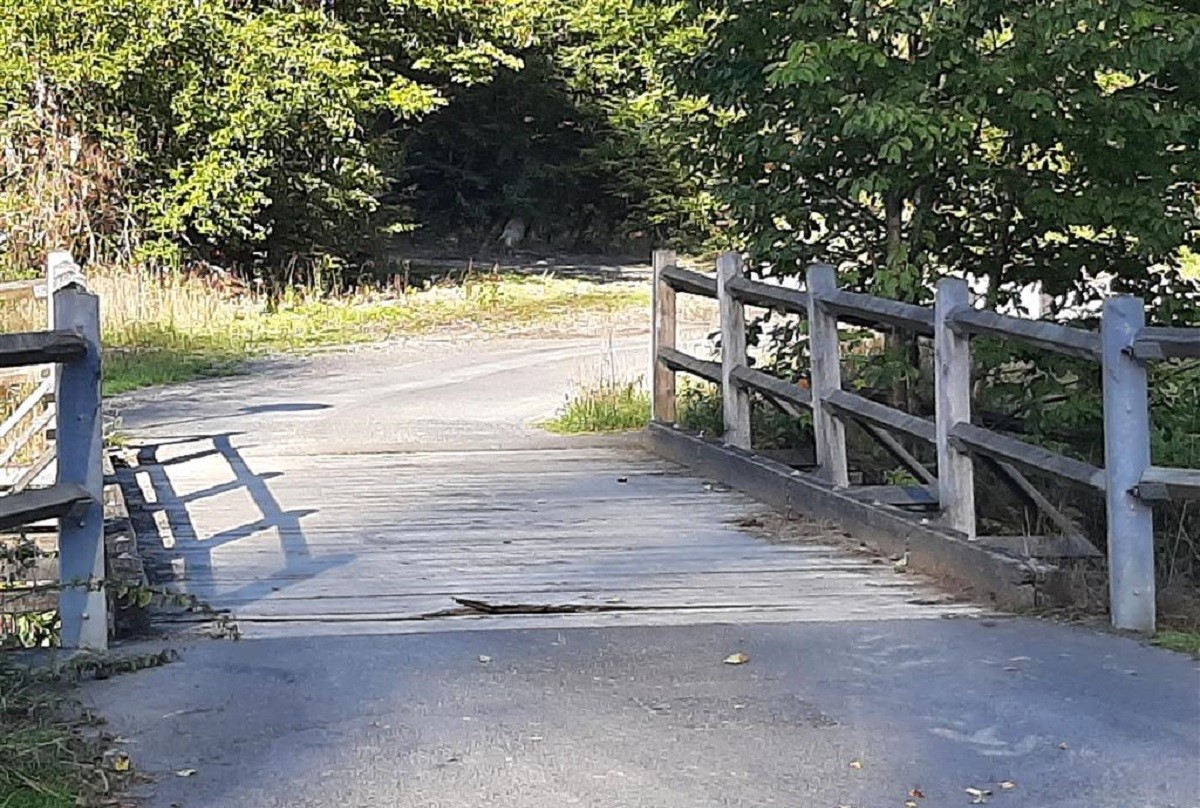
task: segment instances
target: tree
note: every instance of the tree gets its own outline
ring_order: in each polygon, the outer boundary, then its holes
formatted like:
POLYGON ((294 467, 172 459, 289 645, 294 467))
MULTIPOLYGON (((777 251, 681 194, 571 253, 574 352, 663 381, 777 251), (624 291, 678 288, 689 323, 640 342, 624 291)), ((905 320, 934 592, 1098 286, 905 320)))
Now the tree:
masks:
POLYGON ((1200 15, 1179 5, 1131 0, 1044 0, 1037 3, 825 0, 797 4, 769 1, 723 3, 704 54, 678 68, 685 89, 712 102, 712 113, 699 123, 704 137, 697 168, 716 177, 715 194, 751 254, 772 274, 792 274, 811 259, 832 260, 878 294, 915 300, 927 297, 930 279, 944 272, 967 270, 989 276, 992 303, 1026 281, 1041 280, 1050 294, 1089 293, 1088 277, 1115 272, 1123 289, 1154 291, 1157 267, 1175 271, 1199 231, 1200 15))

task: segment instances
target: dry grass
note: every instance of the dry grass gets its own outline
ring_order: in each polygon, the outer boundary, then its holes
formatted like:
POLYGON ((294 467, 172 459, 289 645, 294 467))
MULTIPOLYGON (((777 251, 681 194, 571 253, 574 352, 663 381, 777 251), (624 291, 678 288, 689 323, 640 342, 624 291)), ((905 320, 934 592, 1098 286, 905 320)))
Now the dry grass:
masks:
MULTIPOLYGON (((453 282, 441 282, 401 291, 364 288, 347 294, 329 295, 312 288, 290 289, 279 299, 251 291, 228 292, 212 279, 176 274, 152 275, 141 270, 123 267, 90 271, 89 284, 101 297, 105 359, 105 390, 111 394, 147 386, 230 372, 245 360, 271 354, 298 352, 424 333, 438 328, 453 327, 489 332, 510 332, 536 326, 567 323, 588 315, 648 306, 648 292, 641 284, 596 282, 559 277, 474 274, 453 282)), ((6 306, 0 313, 0 329, 26 329, 39 315, 28 306, 6 306)))

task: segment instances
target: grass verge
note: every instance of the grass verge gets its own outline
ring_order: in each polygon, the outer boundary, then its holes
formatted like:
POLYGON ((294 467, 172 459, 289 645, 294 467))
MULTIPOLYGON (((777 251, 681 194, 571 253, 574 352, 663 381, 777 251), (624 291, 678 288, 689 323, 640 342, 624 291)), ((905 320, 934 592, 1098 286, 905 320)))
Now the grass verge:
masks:
POLYGON ((0 805, 4 808, 64 808, 86 804, 107 785, 102 781, 97 782, 99 746, 79 733, 75 720, 67 717, 71 710, 65 687, 0 658, 0 805))
MULTIPOLYGON (((649 304, 648 290, 641 284, 599 282, 563 277, 473 274, 405 290, 365 289, 333 296, 312 288, 292 288, 279 299, 245 289, 231 294, 210 279, 178 274, 153 275, 137 268, 91 268, 88 282, 101 298, 105 355, 105 393, 111 395, 138 388, 234 372, 241 363, 259 357, 386 340, 448 327, 463 327, 486 333, 511 333, 538 327, 574 326, 592 316, 597 319, 649 304)), ((38 303, 0 308, 0 330, 15 331, 38 327, 45 320, 38 303)))
POLYGON ((549 431, 562 434, 608 433, 644 429, 649 422, 651 411, 650 394, 637 383, 605 383, 585 388, 569 399, 555 417, 544 422, 540 425, 549 431))
POLYGON ((1200 659, 1200 630, 1164 630, 1158 632, 1153 639, 1153 644, 1177 652, 1191 655, 1193 658, 1200 659))

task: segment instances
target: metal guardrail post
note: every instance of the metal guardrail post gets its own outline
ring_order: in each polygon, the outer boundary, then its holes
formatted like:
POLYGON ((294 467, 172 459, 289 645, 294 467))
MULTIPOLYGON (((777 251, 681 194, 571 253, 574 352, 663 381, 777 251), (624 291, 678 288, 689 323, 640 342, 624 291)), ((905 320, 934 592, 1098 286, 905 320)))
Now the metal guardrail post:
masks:
POLYGON ((652 393, 652 420, 665 423, 674 423, 676 419, 676 373, 659 360, 659 348, 676 348, 676 292, 661 276, 661 271, 676 264, 676 254, 670 250, 655 250, 653 254, 652 311, 651 331, 652 335, 651 375, 652 393))
POLYGON ((844 424, 838 416, 824 405, 824 401, 831 393, 841 390, 840 342, 837 315, 823 307, 820 301, 821 296, 833 296, 837 291, 836 268, 827 264, 815 264, 808 267, 806 279, 809 296, 809 317, 810 387, 812 403, 816 458, 821 478, 835 486, 849 486, 849 478, 844 424))
POLYGON ((63 365, 59 373, 56 394, 57 483, 82 485, 90 499, 60 520, 61 642, 67 648, 106 649, 108 640, 107 596, 103 588, 105 573, 102 444, 100 326, 98 298, 85 289, 78 268, 72 260, 68 265, 60 256, 51 258, 54 274, 51 285, 55 323, 60 329, 77 331, 87 340, 87 352, 83 358, 63 365))
POLYGON ((937 283, 934 321, 936 413, 936 444, 938 464, 938 497, 946 525, 973 540, 976 536, 976 527, 973 461, 968 453, 959 449, 951 442, 950 433, 958 423, 971 424, 971 362, 969 334, 955 332, 950 322, 955 312, 970 308, 970 291, 965 279, 943 278, 937 283))
POLYGON ((1133 345, 1145 324, 1144 302, 1134 297, 1122 296, 1104 301, 1101 325, 1105 452, 1107 539, 1111 620, 1115 628, 1154 632, 1156 620, 1153 522, 1151 506, 1136 496, 1136 489, 1151 460, 1149 401, 1146 369, 1133 355, 1133 345))
POLYGON ((721 386, 724 429, 723 443, 747 450, 751 448, 750 399, 748 391, 732 377, 735 368, 748 366, 745 318, 745 308, 742 302, 736 299, 726 287, 732 280, 743 277, 743 264, 741 254, 730 251, 720 254, 717 263, 717 286, 721 339, 721 386))

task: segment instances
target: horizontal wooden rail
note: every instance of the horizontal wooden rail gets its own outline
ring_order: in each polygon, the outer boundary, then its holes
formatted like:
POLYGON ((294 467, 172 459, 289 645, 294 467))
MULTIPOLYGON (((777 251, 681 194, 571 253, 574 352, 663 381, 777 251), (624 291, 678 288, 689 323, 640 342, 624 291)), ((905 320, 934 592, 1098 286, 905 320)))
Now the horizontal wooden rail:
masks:
POLYGON ((66 362, 74 361, 84 356, 87 350, 87 341, 83 336, 75 332, 58 330, 20 333, 0 334, 0 367, 14 367, 66 362))
POLYGON ((800 407, 811 407, 811 391, 798 385, 784 380, 760 370, 741 365, 732 369, 732 378, 744 387, 759 391, 773 398, 784 401, 800 407))
POLYGON ((1150 466, 1143 473, 1136 492, 1140 499, 1151 501, 1174 500, 1200 500, 1200 470, 1150 466))
POLYGON ((0 283, 0 300, 17 300, 37 297, 39 291, 43 291, 43 297, 46 284, 45 279, 34 279, 32 280, 23 280, 0 283))
POLYGON ((1106 299, 1098 330, 975 309, 968 280, 947 276, 938 280, 932 307, 840 289, 835 267, 816 263, 807 268, 803 290, 746 278, 742 256, 727 252, 718 259, 716 277, 677 268, 674 253, 655 251, 654 418, 661 423, 675 420, 675 372, 688 372, 721 386, 724 442, 743 451, 753 451, 748 393, 755 392, 794 417, 812 415, 815 476, 824 487, 868 502, 936 509, 939 528, 970 542, 979 529, 976 470, 981 463, 996 472, 1025 502, 1047 516, 1063 536, 1062 546, 1089 555, 1097 553, 1074 523, 1026 473, 1033 471, 1093 489, 1104 495, 1112 624, 1121 629, 1155 630, 1153 501, 1200 500, 1200 470, 1156 467, 1151 463, 1147 361, 1200 358, 1200 328, 1146 327, 1144 300, 1124 295, 1106 299), (972 344, 975 335, 1015 340, 1037 349, 1098 362, 1104 402, 1105 468, 975 425, 972 344), (934 418, 920 417, 842 389, 842 323, 875 329, 895 328, 933 339, 934 418), (797 314, 807 319, 808 388, 793 384, 752 365, 746 338, 747 305, 797 314), (675 290, 717 298, 720 312, 720 361, 704 361, 675 350, 675 290), (924 484, 912 489, 852 486, 845 429, 852 420, 924 484), (910 445, 906 437, 932 444, 937 452, 936 474, 910 445))
POLYGON ((717 295, 716 281, 714 277, 675 266, 671 266, 661 269, 659 278, 674 290, 716 299, 717 295))
POLYGON ((1106 487, 1104 470, 1088 463, 1064 456, 1047 449, 967 423, 959 423, 950 428, 949 435, 951 442, 970 451, 1013 463, 1017 466, 1042 472, 1078 483, 1104 493, 1106 487))
POLYGON ((6 530, 47 519, 65 516, 75 507, 91 502, 92 498, 82 485, 74 484, 59 484, 46 488, 29 490, 0 497, 0 530, 6 530))
POLYGON ((936 443, 936 430, 934 422, 902 411, 843 390, 838 390, 830 393, 822 402, 826 407, 846 416, 908 435, 930 443, 936 443))
POLYGON ((671 370, 677 372, 686 372, 717 384, 721 384, 721 366, 719 362, 702 360, 672 348, 662 347, 658 353, 658 359, 671 370))
POLYGON ((934 314, 932 309, 913 304, 841 290, 830 293, 818 295, 818 302, 826 310, 837 314, 849 322, 876 328, 881 324, 910 330, 926 336, 934 336, 934 314))
POLYGON ((806 292, 751 280, 741 277, 729 281, 726 288, 735 299, 745 304, 781 310, 785 312, 808 317, 809 296, 806 292))
POLYGON ((1032 320, 976 309, 961 309, 950 314, 948 321, 953 329, 962 333, 992 336, 1015 339, 1045 350, 1067 355, 1096 360, 1100 357, 1101 339, 1097 332, 1042 321, 1032 320))
POLYGON ((1147 360, 1158 360, 1180 358, 1200 358, 1200 328, 1147 327, 1140 332, 1131 349, 1133 356, 1138 359, 1147 360))

